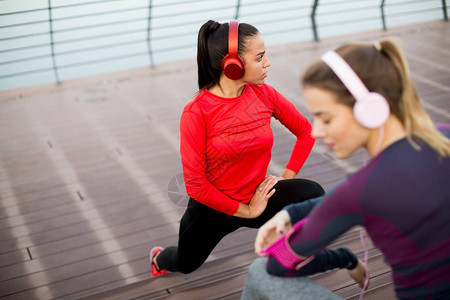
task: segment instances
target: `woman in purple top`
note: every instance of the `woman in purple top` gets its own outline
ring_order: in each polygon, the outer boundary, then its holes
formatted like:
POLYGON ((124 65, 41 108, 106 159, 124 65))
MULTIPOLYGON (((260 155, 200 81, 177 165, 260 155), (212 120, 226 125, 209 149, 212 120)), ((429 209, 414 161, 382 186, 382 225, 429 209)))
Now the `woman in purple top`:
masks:
MULTIPOLYGON (((367 165, 341 183, 325 196, 305 202, 288 206, 259 229, 254 248, 257 253, 274 242, 295 223, 308 215, 308 219, 301 229, 291 236, 289 243, 295 253, 304 257, 312 256, 355 225, 364 226, 375 245, 384 254, 386 261, 392 268, 396 294, 399 299, 442 299, 450 295, 450 126, 442 125, 436 128, 420 104, 403 53, 393 39, 385 39, 372 44, 348 44, 326 54, 307 68, 302 77, 305 98, 314 117, 313 136, 322 139, 338 158, 346 158, 363 146, 372 158, 367 165)), ((269 273, 282 276, 294 276, 296 271, 283 269, 274 259, 269 258, 268 269, 269 273)))

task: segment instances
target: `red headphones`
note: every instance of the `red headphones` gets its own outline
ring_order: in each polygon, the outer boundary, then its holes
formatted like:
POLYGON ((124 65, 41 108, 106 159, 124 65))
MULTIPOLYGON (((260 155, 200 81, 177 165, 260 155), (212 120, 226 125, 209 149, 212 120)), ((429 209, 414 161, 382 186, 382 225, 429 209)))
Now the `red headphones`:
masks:
POLYGON ((222 61, 222 69, 226 77, 233 80, 237 80, 243 77, 245 73, 245 68, 244 63, 238 53, 238 35, 239 21, 229 21, 229 32, 228 49, 228 53, 222 61))

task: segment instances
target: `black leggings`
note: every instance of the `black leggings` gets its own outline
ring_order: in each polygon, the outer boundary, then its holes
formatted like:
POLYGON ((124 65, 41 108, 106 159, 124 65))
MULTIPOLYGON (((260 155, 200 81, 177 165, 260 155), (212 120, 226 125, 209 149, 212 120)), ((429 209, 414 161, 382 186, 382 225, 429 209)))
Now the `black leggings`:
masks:
POLYGON ((259 228, 284 207, 289 204, 300 202, 323 195, 325 190, 317 183, 306 179, 290 179, 279 181, 274 187, 276 191, 269 200, 266 209, 259 217, 252 219, 241 218, 230 216, 215 210, 198 202, 191 198, 180 223, 178 247, 174 246, 168 247, 157 256, 157 263, 160 269, 171 271, 177 271, 183 273, 191 273, 200 267, 223 237, 241 227, 259 228))

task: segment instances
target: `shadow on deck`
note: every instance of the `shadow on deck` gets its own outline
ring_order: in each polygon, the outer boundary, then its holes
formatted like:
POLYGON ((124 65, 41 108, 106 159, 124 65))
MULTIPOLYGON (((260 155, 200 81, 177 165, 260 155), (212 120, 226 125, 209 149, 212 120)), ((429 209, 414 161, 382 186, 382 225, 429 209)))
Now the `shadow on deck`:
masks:
MULTIPOLYGON (((155 279, 150 279, 148 252, 154 245, 168 246, 177 242, 178 223, 183 211, 184 190, 180 184, 181 168, 179 156, 179 118, 184 105, 196 92, 196 67, 194 59, 160 66, 153 70, 142 69, 71 81, 57 87, 50 85, 0 92, 0 136, 2 140, 0 151, 0 297, 11 299, 227 299, 239 299, 249 265, 254 258, 253 243, 257 231, 243 228, 226 237, 200 269, 191 275, 171 274, 155 279)), ((304 115, 311 119, 304 102, 298 80, 301 70, 310 58, 317 57, 327 50, 347 41, 371 41, 383 36, 397 36, 404 47, 422 103, 435 122, 450 122, 450 103, 448 99, 450 87, 450 26, 446 22, 439 21, 382 31, 369 32, 314 42, 299 43, 268 48, 271 65, 268 82, 291 100, 304 115)), ((339 161, 318 142, 299 176, 317 181, 327 190, 346 174, 359 168, 367 158, 362 151, 347 160, 339 161)), ((370 250, 371 287, 364 299, 394 299, 390 271, 379 251, 371 245, 370 250)), ((274 120, 273 125, 275 144, 269 172, 278 175, 288 160, 294 140, 290 133, 274 120)), ((359 290, 344 271, 333 271, 312 277, 347 300, 359 297, 359 290)), ((331 247, 347 246, 361 256, 363 252, 357 227, 339 239, 331 247)))

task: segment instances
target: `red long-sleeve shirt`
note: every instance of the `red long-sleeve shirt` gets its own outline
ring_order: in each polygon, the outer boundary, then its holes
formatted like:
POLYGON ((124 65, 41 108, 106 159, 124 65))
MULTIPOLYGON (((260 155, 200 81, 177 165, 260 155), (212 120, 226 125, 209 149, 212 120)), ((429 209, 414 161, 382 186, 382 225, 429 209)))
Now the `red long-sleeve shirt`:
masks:
POLYGON ((273 143, 273 134, 270 126, 271 116, 275 117, 298 138, 286 168, 298 173, 310 153, 315 141, 311 136, 312 127, 308 120, 284 97, 269 85, 253 85, 247 84, 241 96, 234 98, 223 98, 204 90, 185 106, 181 119, 180 128, 181 138, 180 151, 186 189, 188 195, 197 201, 226 214, 233 215, 237 210, 240 202, 247 204, 251 199, 258 185, 264 180, 271 157, 271 151, 273 143))

